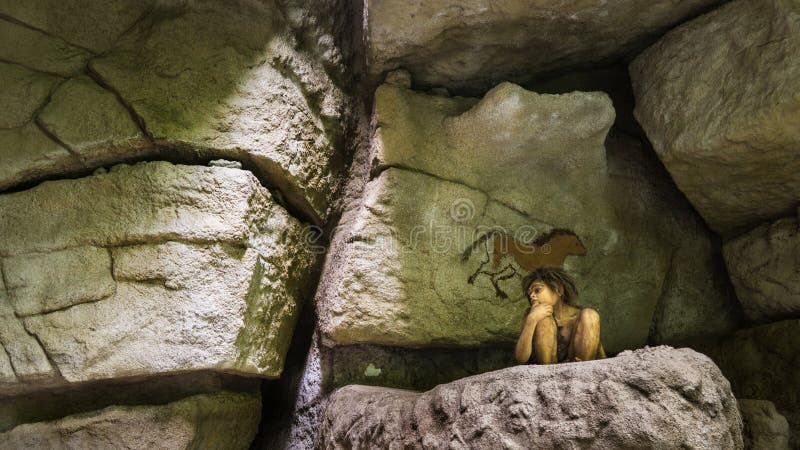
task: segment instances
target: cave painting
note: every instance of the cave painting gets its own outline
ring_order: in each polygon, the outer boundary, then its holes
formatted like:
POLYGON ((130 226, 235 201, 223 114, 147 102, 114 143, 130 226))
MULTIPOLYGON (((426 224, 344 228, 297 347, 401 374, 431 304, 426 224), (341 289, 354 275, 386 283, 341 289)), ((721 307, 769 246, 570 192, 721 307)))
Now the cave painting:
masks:
POLYGON ((495 296, 503 298, 509 297, 499 286, 499 282, 513 277, 520 274, 511 262, 498 271, 500 264, 505 257, 511 257, 524 272, 531 272, 543 267, 561 267, 568 255, 584 256, 588 251, 579 238, 574 232, 564 229, 554 229, 531 243, 520 242, 512 236, 502 231, 496 230, 489 231, 476 240, 462 253, 461 261, 466 262, 470 256, 478 247, 483 246, 485 253, 485 257, 478 268, 467 280, 469 284, 473 284, 478 276, 483 275, 488 276, 495 290, 495 296), (491 256, 489 249, 489 238, 493 238, 491 256), (485 270, 486 265, 491 261, 491 270, 485 270))
POLYGON ((563 269, 555 267, 543 267, 532 272, 523 279, 522 285, 523 291, 530 303, 530 307, 526 310, 523 326, 515 348, 515 357, 518 363, 556 364, 561 362, 584 361, 606 358, 606 355, 600 340, 600 315, 595 309, 576 307, 578 293, 573 280, 563 269))

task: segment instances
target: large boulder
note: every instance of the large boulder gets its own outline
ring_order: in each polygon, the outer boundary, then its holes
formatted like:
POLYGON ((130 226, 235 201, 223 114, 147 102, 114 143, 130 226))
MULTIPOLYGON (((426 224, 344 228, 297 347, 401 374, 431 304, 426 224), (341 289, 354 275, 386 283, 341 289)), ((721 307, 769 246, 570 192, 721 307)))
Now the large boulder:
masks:
POLYGON ((780 0, 737 0, 673 30, 637 57, 629 67, 636 100, 635 114, 664 164, 682 190, 711 227, 720 234, 732 236, 759 223, 792 214, 800 196, 800 99, 796 94, 800 86, 800 3, 780 0))
POLYGON ((745 448, 756 450, 789 450, 789 425, 786 419, 776 409, 772 402, 764 400, 737 399, 743 422, 743 433, 745 448))
POLYGON ((116 166, 109 172, 81 179, 44 182, 31 190, 0 196, 0 256, 4 285, 0 292, 0 341, 7 357, 0 360, 1 392, 17 391, 38 384, 59 384, 136 375, 151 375, 194 370, 216 370, 272 377, 279 376, 297 317, 315 271, 317 257, 306 244, 308 228, 289 215, 250 172, 230 168, 175 165, 163 162, 116 166))
POLYGON ((343 57, 332 34, 339 20, 328 18, 315 21, 317 14, 339 17, 326 8, 305 4, 266 2, 162 2, 119 0, 108 2, 2 2, 0 13, 10 19, 0 24, 0 34, 10 36, 0 47, 0 77, 4 82, 0 94, 0 107, 5 111, 20 110, 25 120, 3 125, 0 135, 0 156, 13 162, 0 168, 0 190, 25 185, 56 176, 84 174, 100 166, 135 160, 158 159, 196 163, 222 157, 241 161, 269 185, 278 188, 287 202, 307 219, 320 225, 327 220, 344 171, 343 114, 347 107, 343 57), (27 85, 42 86, 29 94, 19 93, 19 83, 6 84, 9 78, 22 78, 27 85), (7 75, 6 61, 18 72, 24 67, 34 69, 23 75, 7 75))
POLYGON ((409 70, 421 86, 442 86, 473 94, 484 92, 502 80, 525 83, 541 75, 558 70, 608 61, 640 48, 668 29, 716 4, 719 0, 693 0, 680 2, 635 0, 615 1, 565 2, 549 0, 532 3, 523 1, 488 2, 483 0, 458 1, 450 0, 369 0, 364 3, 364 17, 368 72, 376 79, 383 72, 402 67, 409 70))
POLYGON ((800 233, 798 229, 798 219, 789 217, 772 223, 764 224, 745 234, 725 243, 724 248, 725 261, 739 299, 748 318, 755 322, 763 322, 800 317, 800 249, 800 233))
POLYGON ((730 381, 732 390, 738 398, 770 400, 788 421, 791 434, 790 439, 791 449, 800 447, 800 385, 797 381, 800 377, 800 343, 800 320, 789 320, 742 330, 727 337, 695 343, 692 347, 711 357, 730 381))
POLYGON ((423 393, 395 389, 352 385, 337 390, 332 396, 326 410, 320 437, 322 448, 570 448, 581 447, 604 448, 743 448, 741 418, 728 382, 708 358, 691 350, 659 347, 623 353, 612 359, 547 366, 527 365, 513 367, 457 380, 423 393))
POLYGON ((163 405, 131 406, 113 406, 100 410, 61 418, 57 420, 24 424, 0 434, 0 450, 30 449, 82 449, 91 448, 140 449, 167 448, 171 449, 192 448, 217 449, 248 449, 257 431, 261 407, 261 397, 257 394, 222 392, 211 394, 201 394, 163 405))
POLYGON ((715 285, 714 247, 707 229, 670 183, 641 161, 646 149, 630 138, 614 137, 607 153, 604 144, 615 113, 606 94, 577 92, 563 95, 540 95, 506 82, 491 90, 483 99, 450 98, 421 94, 396 86, 382 85, 376 93, 372 155, 373 172, 360 201, 349 203, 336 231, 317 298, 320 326, 328 344, 368 343, 410 347, 509 345, 517 339, 527 302, 520 290, 521 277, 538 265, 563 265, 577 278, 581 304, 600 310, 605 347, 612 351, 640 347, 646 342, 659 301, 684 310, 692 318, 679 325, 661 326, 664 336, 728 330, 725 295, 715 285))

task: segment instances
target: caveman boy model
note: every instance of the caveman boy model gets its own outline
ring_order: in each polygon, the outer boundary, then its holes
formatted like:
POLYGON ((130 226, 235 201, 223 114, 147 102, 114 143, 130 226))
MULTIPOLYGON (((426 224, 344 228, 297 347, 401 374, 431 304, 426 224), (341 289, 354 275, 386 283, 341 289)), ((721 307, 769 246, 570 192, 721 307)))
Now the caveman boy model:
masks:
POLYGON ((531 360, 539 364, 550 364, 575 361, 583 361, 606 358, 605 352, 600 341, 600 317, 597 310, 573 306, 577 296, 577 290, 571 277, 562 268, 545 267, 534 271, 524 278, 522 283, 523 291, 530 301, 531 307, 526 311, 524 325, 515 349, 516 361, 523 365, 531 360))

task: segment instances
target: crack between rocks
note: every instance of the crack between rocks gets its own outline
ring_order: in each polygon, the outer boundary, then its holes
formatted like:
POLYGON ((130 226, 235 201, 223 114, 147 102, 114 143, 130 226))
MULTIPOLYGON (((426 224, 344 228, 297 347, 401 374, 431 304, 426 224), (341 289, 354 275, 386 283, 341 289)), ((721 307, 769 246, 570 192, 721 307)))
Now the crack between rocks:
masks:
POLYGON ((18 66, 30 71, 60 78, 64 79, 68 78, 61 74, 54 72, 50 72, 45 70, 34 68, 25 64, 0 57, 0 63, 4 63, 6 64, 18 66))
POLYGON ((96 303, 112 298, 114 295, 113 293, 109 295, 98 299, 82 301, 56 308, 46 310, 29 314, 15 314, 17 318, 22 319, 30 318, 39 316, 43 316, 54 313, 68 310, 72 308, 80 305, 96 303))
POLYGON ((58 381, 62 381, 66 382, 66 380, 60 370, 60 369, 48 351, 39 338, 36 334, 31 332, 26 325, 24 319, 19 322, 22 324, 23 328, 38 344, 42 350, 55 375, 53 378, 58 381))
POLYGON ((488 201, 494 202, 509 209, 518 214, 529 219, 533 219, 530 214, 508 203, 493 197, 486 191, 478 187, 470 185, 462 181, 448 178, 420 169, 400 164, 389 164, 385 165, 379 165, 370 172, 369 182, 376 178, 385 171, 392 168, 425 175, 441 181, 457 184, 478 192, 487 197, 488 201))
POLYGON ((139 129, 142 134, 148 141, 152 143, 153 137, 146 127, 145 121, 135 110, 122 96, 119 92, 104 79, 102 77, 92 66, 92 61, 88 61, 85 73, 102 88, 114 95, 118 102, 128 113, 133 122, 139 129))
POLYGON ((6 14, 0 13, 0 20, 15 24, 23 27, 40 33, 48 37, 59 40, 71 46, 85 51, 91 55, 96 55, 97 53, 92 50, 80 45, 71 42, 59 36, 53 34, 47 31, 31 25, 13 17, 6 14))
POLYGON ((668 282, 675 269, 675 260, 678 252, 678 248, 674 248, 671 253, 670 258, 670 263, 662 281, 661 292, 659 296, 652 316, 647 340, 649 345, 658 345, 654 343, 656 327, 656 323, 657 317, 664 311, 662 311, 666 306, 664 303, 667 290, 669 289, 668 282))

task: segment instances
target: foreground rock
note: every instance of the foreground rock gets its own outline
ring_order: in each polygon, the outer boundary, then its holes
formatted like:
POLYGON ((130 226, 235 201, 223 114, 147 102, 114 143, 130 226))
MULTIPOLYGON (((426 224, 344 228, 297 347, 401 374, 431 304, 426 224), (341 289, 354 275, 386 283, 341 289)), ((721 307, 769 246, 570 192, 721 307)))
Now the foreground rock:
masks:
POLYGON ((322 224, 327 218, 344 170, 343 115, 347 107, 343 58, 335 37, 344 14, 333 14, 331 5, 237 1, 232 3, 125 1, 61 2, 47 1, 0 5, 0 12, 10 20, 0 24, 0 34, 9 38, 0 47, 0 78, 3 82, 0 109, 7 111, 21 110, 25 120, 3 125, 0 131, 0 158, 11 162, 0 167, 0 190, 59 176, 89 173, 93 168, 134 160, 155 159, 194 162, 222 157, 242 161, 268 183, 280 189, 284 197, 309 220, 322 224), (31 90, 19 92, 18 78, 31 90), (7 65, 26 74, 8 74, 7 65), (30 26, 16 25, 17 20, 30 26))
POLYGON ((713 229, 721 234, 734 235, 743 229, 793 213, 800 195, 800 103, 796 93, 800 87, 800 7, 797 3, 777 0, 737 0, 673 30, 637 58, 630 67, 636 102, 635 114, 664 164, 682 190, 713 229))
POLYGON ((518 366, 474 376, 439 386, 425 393, 393 389, 353 385, 342 388, 333 394, 327 408, 321 432, 322 448, 571 448, 577 446, 599 448, 743 448, 741 419, 728 382, 709 359, 691 350, 659 347, 625 353, 607 360, 549 366, 518 366))
POLYGON ((152 406, 112 406, 98 411, 65 417, 57 420, 20 425, 5 433, 0 433, 0 449, 6 450, 25 449, 67 449, 90 448, 144 449, 161 448, 247 449, 256 434, 260 417, 261 400, 259 395, 227 392, 202 394, 164 405, 152 406))
POLYGON ((634 139, 614 137, 607 153, 604 144, 615 113, 606 94, 577 92, 563 95, 540 95, 506 82, 491 90, 483 99, 447 98, 423 94, 384 84, 377 90, 372 147, 373 178, 367 183, 362 201, 349 204, 338 225, 317 299, 321 329, 330 344, 366 343, 408 347, 510 345, 516 340, 527 304, 520 290, 520 279, 535 267, 550 265, 563 266, 577 278, 581 305, 600 310, 604 345, 611 351, 640 347, 646 343, 658 304, 663 304, 658 330, 663 339, 729 330, 726 297, 715 282, 726 275, 715 272, 714 249, 708 230, 667 179, 641 159, 646 150, 634 139), (686 319, 670 320, 669 314, 686 319))
POLYGON ((745 448, 756 450, 789 450, 789 426, 786 420, 775 408, 771 401, 760 400, 738 399, 739 408, 741 413, 744 427, 743 431, 745 448))
POLYGON ((536 3, 513 1, 489 4, 484 2, 462 2, 450 0, 370 0, 365 3, 365 15, 368 69, 373 76, 402 67, 410 71, 418 83, 424 86, 441 86, 471 93, 483 92, 504 79, 523 84, 540 75, 557 70, 607 61, 638 48, 678 23, 720 2, 716 0, 695 0, 676 3, 664 1, 648 2, 634 1, 565 3, 550 0, 536 3))
POLYGON ((150 375, 191 370, 217 370, 278 377, 310 278, 314 278, 315 257, 304 244, 307 229, 278 206, 250 172, 222 167, 184 166, 158 162, 114 167, 111 172, 81 179, 46 182, 31 190, 0 196, 0 261, 5 285, 0 291, 0 341, 9 360, 0 359, 0 392, 24 389, 26 385, 68 383, 125 376, 150 375))
POLYGON ((711 357, 730 381, 732 389, 738 398, 770 400, 788 421, 791 432, 790 440, 791 448, 800 447, 800 386, 797 382, 800 377, 800 364, 798 364, 798 348, 800 348, 800 320, 789 320, 739 331, 729 337, 694 344, 693 347, 711 357))
POLYGON ((765 224, 725 244, 724 249, 725 260, 739 299, 748 318, 755 322, 763 322, 800 317, 800 249, 800 232, 797 218, 785 218, 770 224, 765 224))

